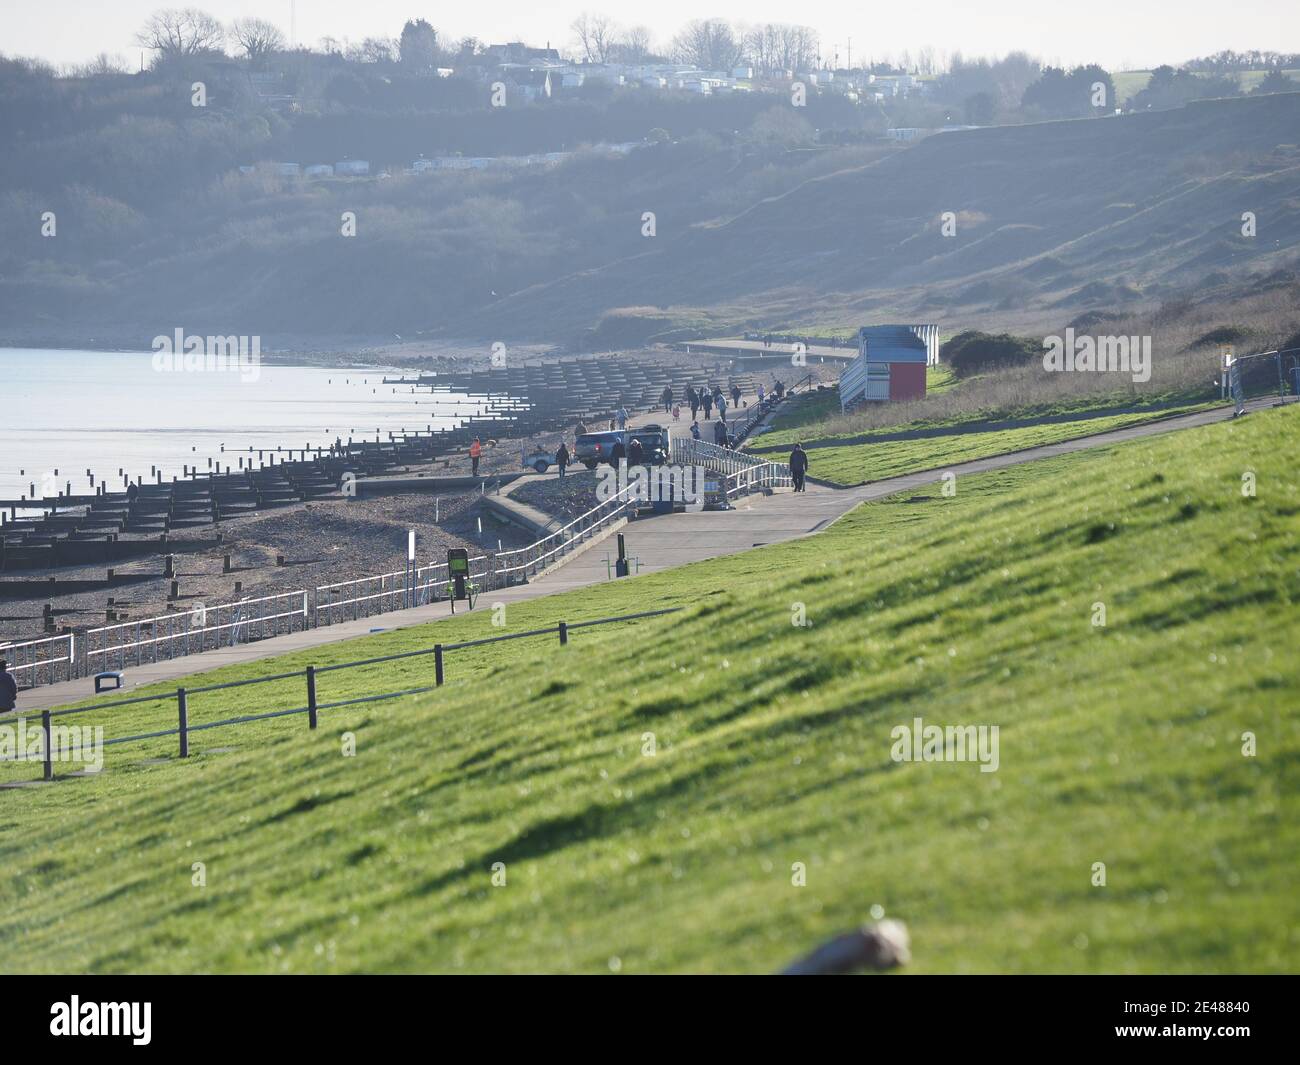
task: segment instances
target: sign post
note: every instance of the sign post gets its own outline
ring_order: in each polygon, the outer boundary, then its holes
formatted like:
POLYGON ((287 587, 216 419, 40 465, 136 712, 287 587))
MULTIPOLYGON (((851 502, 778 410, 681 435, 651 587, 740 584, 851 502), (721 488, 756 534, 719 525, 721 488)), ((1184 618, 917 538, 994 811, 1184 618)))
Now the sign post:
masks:
POLYGON ((447 557, 448 573, 451 586, 451 612, 455 613, 455 602, 459 600, 467 601, 472 610, 473 600, 469 583, 470 579, 470 569, 468 551, 462 548, 448 549, 447 557))
POLYGON ((416 603, 416 591, 415 587, 417 574, 415 546, 416 534, 414 529, 409 529, 408 534, 407 556, 405 577, 406 591, 405 598, 407 607, 414 607, 416 603))

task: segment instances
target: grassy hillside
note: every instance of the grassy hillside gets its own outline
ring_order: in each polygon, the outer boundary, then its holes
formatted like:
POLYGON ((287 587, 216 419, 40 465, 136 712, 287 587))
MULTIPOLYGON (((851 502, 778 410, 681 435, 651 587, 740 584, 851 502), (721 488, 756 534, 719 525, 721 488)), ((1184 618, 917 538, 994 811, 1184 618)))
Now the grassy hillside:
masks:
POLYGON ((825 398, 832 393, 820 392, 798 401, 774 420, 772 431, 755 438, 749 450, 758 454, 783 454, 798 440, 809 449, 811 476, 834 484, 851 485, 931 469, 1099 433, 1205 408, 1208 402, 1193 398, 1169 401, 1164 397, 1135 404, 1132 395, 1100 395, 991 415, 980 411, 955 417, 920 418, 906 424, 869 430, 846 437, 828 436, 824 430, 826 419, 839 414, 838 400, 825 398))
POLYGON ((685 228, 660 222, 658 237, 640 252, 594 271, 574 271, 503 297, 484 314, 470 314, 466 330, 533 331, 542 323, 568 322, 576 330, 612 307, 710 308, 718 326, 842 320, 847 306, 867 321, 935 320, 946 329, 960 328, 978 308, 1060 315, 1062 325, 1081 309, 1129 306, 1217 283, 1220 272, 1266 270, 1287 260, 1300 230, 1293 204, 1300 92, 1251 98, 1203 101, 1180 109, 1093 120, 1036 123, 933 135, 901 153, 818 177, 731 214, 685 228), (1241 235, 1243 201, 1272 235, 1268 243, 1241 235), (942 213, 954 214, 955 236, 941 235, 942 213))
MULTIPOLYGON (((1300 233, 1294 202, 1300 93, 1200 102, 1181 109, 1110 118, 1033 123, 947 133, 904 147, 879 141, 852 147, 791 148, 763 141, 752 129, 754 101, 708 104, 704 111, 729 115, 723 139, 669 124, 674 139, 616 159, 583 150, 554 170, 448 173, 306 182, 280 178, 269 160, 311 159, 328 144, 380 163, 372 137, 419 136, 420 153, 439 150, 441 118, 343 116, 299 119, 305 139, 286 144, 268 126, 176 120, 113 124, 0 161, 0 276, 0 320, 12 335, 149 339, 179 319, 194 333, 261 334, 264 349, 281 347, 297 335, 370 334, 623 346, 680 329, 720 332, 740 326, 934 320, 947 331, 969 327, 976 316, 1015 314, 1066 322, 1081 310, 1139 305, 1215 288, 1257 290, 1262 276, 1291 262, 1300 233), (611 310, 656 307, 653 330, 611 328, 638 324, 611 310), (29 221, 48 208, 59 217, 58 240, 46 239, 29 221), (112 158, 101 187, 88 178, 78 160, 112 158), (1242 236, 1245 209, 1257 215, 1258 237, 1242 236), (344 211, 355 215, 356 236, 342 236, 344 211), (952 213, 956 234, 941 235, 941 216, 952 213), (646 213, 655 215, 654 238, 643 235, 646 213), (200 282, 188 267, 201 255, 205 268, 200 282), (45 195, 49 173, 68 183, 45 195), (235 165, 261 163, 254 173, 240 174, 235 165)), ((468 124, 476 131, 505 124, 522 132, 542 112, 522 109, 468 124)), ((833 129, 820 108, 853 109, 828 97, 806 116, 813 127, 833 129)), ((404 140, 403 167, 418 149, 404 140)))
MULTIPOLYGON (((452 659, 449 684, 436 694, 328 714, 314 735, 299 718, 198 736, 188 765, 169 758, 170 739, 133 752, 112 747, 105 775, 1 793, 0 943, 7 970, 220 970, 765 971, 878 911, 909 922, 917 971, 1285 971, 1300 960, 1294 889, 1300 833, 1300 656, 1300 491, 1294 468, 1300 418, 1293 410, 961 480, 951 499, 929 490, 860 508, 817 537, 510 609, 508 632, 543 612, 553 618, 685 602, 689 610, 658 622, 578 633, 567 649, 521 641, 452 659), (999 726, 1000 766, 891 760, 891 730, 917 717, 930 724, 999 726), (207 886, 191 887, 193 862, 206 862, 207 886), (1258 756, 1242 756, 1242 732, 1256 734, 1258 756), (356 756, 341 755, 342 732, 355 733, 356 756), (792 864, 805 863, 807 886, 792 886, 792 864), (1106 863, 1106 887, 1092 886, 1094 862, 1106 863), (1257 496, 1242 496, 1245 471, 1256 476, 1257 496), (810 625, 790 624, 801 603, 810 625)), ((317 653, 317 662, 390 648, 419 634, 388 634, 317 653)), ((422 637, 498 632, 481 611, 422 637)), ((237 692, 207 697, 209 712, 258 706, 237 692)), ((362 686, 399 687, 409 678, 386 666, 362 686)), ((326 698, 344 697, 356 675, 330 673, 326 698)))

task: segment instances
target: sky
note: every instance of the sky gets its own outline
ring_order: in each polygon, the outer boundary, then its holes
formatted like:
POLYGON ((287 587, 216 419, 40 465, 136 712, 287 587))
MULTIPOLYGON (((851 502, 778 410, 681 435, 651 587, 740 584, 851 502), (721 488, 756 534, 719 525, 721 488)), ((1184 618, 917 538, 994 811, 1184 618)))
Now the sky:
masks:
POLYGON ((818 31, 824 58, 846 62, 851 47, 854 58, 892 56, 930 46, 936 54, 997 55, 1020 49, 1054 64, 1101 63, 1111 70, 1148 68, 1230 48, 1300 52, 1300 5, 1293 0, 1076 0, 910 0, 886 6, 851 0, 717 0, 702 6, 698 0, 619 0, 540 5, 534 0, 490 0, 486 3, 436 5, 423 0, 57 0, 0 0, 0 54, 37 56, 58 65, 83 62, 104 51, 139 64, 140 50, 133 37, 152 11, 165 7, 195 6, 227 22, 239 17, 256 16, 276 23, 299 43, 314 45, 323 37, 357 41, 369 36, 397 36, 406 18, 423 17, 451 40, 472 35, 490 44, 514 40, 571 48, 570 22, 583 10, 601 12, 626 25, 645 25, 656 41, 668 41, 682 24, 705 15, 746 23, 797 22, 818 31))

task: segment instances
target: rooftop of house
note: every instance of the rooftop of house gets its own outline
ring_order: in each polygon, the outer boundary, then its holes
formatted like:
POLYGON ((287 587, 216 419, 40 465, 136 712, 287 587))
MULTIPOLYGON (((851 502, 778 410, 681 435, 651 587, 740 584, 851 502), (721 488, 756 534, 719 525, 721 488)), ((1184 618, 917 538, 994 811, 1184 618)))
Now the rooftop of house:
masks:
POLYGON ((865 352, 867 362, 915 362, 926 363, 928 359, 928 347, 926 342, 913 331, 913 327, 904 325, 863 326, 859 331, 859 352, 865 352))

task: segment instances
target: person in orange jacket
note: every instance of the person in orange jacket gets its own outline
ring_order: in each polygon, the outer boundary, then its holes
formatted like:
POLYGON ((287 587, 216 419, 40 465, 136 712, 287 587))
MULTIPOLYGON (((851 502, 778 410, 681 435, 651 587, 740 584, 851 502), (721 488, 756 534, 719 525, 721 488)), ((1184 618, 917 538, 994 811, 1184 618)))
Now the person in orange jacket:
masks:
POLYGON ((469 450, 472 466, 472 476, 478 476, 479 467, 479 463, 482 451, 482 447, 480 439, 476 437, 471 445, 469 450))

